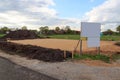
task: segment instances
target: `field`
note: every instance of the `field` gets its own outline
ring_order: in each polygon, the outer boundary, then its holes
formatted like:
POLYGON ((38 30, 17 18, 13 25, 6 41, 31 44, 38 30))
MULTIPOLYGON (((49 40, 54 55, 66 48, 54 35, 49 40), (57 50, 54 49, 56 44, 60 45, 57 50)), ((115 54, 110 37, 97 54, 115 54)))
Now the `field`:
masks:
MULTIPOLYGON (((78 40, 72 40, 58 39, 34 39, 32 40, 15 40, 11 41, 11 42, 27 45, 27 44, 34 45, 35 45, 48 48, 59 49, 63 50, 72 51, 74 50, 78 42, 78 40)), ((101 46, 100 44, 101 50, 101 52, 106 53, 113 53, 120 52, 120 47, 119 46, 115 45, 115 41, 101 41, 101 46)), ((83 48, 82 48, 84 52, 89 52, 96 51, 97 54, 96 48, 88 48, 86 42, 87 41, 83 41, 83 48)), ((80 50, 80 47, 78 45, 77 52, 81 51, 80 50)))
MULTIPOLYGON (((47 35, 51 38, 60 39, 66 39, 79 40, 80 39, 80 35, 47 35)), ((106 41, 120 41, 120 35, 103 35, 102 37, 101 35, 101 40, 106 41)), ((82 38, 82 40, 86 40, 86 38, 82 38)))
MULTIPOLYGON (((79 40, 80 38, 80 35, 75 35, 66 34, 62 35, 46 35, 48 36, 42 35, 38 35, 41 37, 49 37, 53 39, 66 39, 75 40, 79 40)), ((103 35, 100 37, 102 41, 120 41, 120 35, 103 35)), ((0 34, 0 37, 2 37, 6 34, 0 34)), ((84 37, 81 38, 82 40, 86 40, 86 38, 84 37)))

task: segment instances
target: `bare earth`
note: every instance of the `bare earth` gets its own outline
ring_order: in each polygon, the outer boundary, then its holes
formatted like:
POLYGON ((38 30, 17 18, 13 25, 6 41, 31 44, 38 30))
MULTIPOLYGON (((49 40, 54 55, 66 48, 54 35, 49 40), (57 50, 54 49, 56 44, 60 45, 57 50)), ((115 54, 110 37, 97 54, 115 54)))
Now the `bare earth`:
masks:
MULTIPOLYGON (((39 46, 48 48, 59 49, 64 50, 73 51, 77 45, 78 41, 79 40, 72 40, 58 39, 35 39, 31 40, 15 40, 10 42, 20 43, 18 44, 23 44, 27 45, 27 44, 39 46)), ((116 52, 120 52, 120 47, 113 44, 115 44, 115 41, 101 41, 100 48, 101 46, 101 51, 111 53, 109 52, 113 53, 116 52)), ((86 43, 88 42, 84 41, 83 42, 83 49, 82 47, 83 51, 93 51, 94 50, 95 52, 96 48, 88 48, 86 43)), ((77 49, 77 51, 80 51, 80 44, 77 49)))
MULTIPOLYGON (((79 40, 73 40, 57 39, 34 39, 32 40, 14 40, 10 41, 15 43, 27 45, 27 44, 39 46, 48 48, 59 49, 64 50, 73 51, 77 45, 78 41, 79 40)), ((113 44, 115 44, 115 41, 101 41, 100 48, 101 46, 101 51, 102 51, 101 53, 109 55, 113 54, 117 52, 120 52, 120 47, 113 44)), ((110 64, 97 60, 77 60, 72 62, 76 63, 80 63, 79 64, 83 63, 91 66, 107 66, 105 67, 112 66, 119 66, 120 68, 120 61, 116 62, 114 62, 110 64)), ((92 51, 93 51, 98 52, 94 50, 96 50, 96 48, 88 48, 86 43, 88 42, 84 41, 83 42, 83 51, 89 51, 87 52, 92 51)), ((77 49, 78 53, 80 50, 80 44, 77 49)))
MULTIPOLYGON (((44 62, 37 60, 29 60, 23 57, 17 56, 18 55, 13 55, 5 54, 4 52, 0 51, 0 56, 4 57, 16 63, 17 64, 27 67, 31 69, 39 72, 46 75, 50 76, 54 78, 56 78, 60 80, 120 80, 120 75, 119 77, 120 71, 120 61, 111 63, 112 64, 105 63, 101 61, 95 60, 75 60, 62 62, 56 63, 50 63, 44 62)), ((12 42, 27 45, 27 44, 40 46, 43 47, 51 48, 56 49, 60 49, 64 50, 73 51, 76 46, 78 41, 77 40, 73 40, 55 39, 36 39, 32 40, 22 40, 10 41, 12 42)), ((116 42, 110 41, 101 41, 101 49, 102 51, 111 52, 120 52, 120 47, 119 47, 113 44, 116 42)), ((86 41, 83 41, 83 51, 86 51, 95 50, 95 48, 92 48, 88 49, 86 43, 86 41)), ((79 52, 79 47, 77 49, 79 52)))

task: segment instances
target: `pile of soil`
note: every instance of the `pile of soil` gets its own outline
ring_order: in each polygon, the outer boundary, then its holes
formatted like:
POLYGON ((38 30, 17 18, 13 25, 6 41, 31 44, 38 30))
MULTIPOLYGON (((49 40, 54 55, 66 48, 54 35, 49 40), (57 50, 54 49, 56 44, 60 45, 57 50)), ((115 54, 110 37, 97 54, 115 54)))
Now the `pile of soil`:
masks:
MULTIPOLYGON (((65 59, 64 56, 64 51, 63 51, 59 49, 53 49, 40 47, 36 46, 28 45, 24 45, 8 42, 0 42, 0 49, 5 50, 3 51, 7 51, 7 53, 11 54, 15 54, 26 57, 33 59, 36 59, 45 61, 50 62, 63 61, 65 59)), ((69 57, 71 57, 71 53, 67 51, 66 54, 67 59, 69 57)))
POLYGON ((11 31, 6 35, 3 37, 1 38, 6 40, 7 39, 17 40, 30 39, 35 39, 40 37, 33 31, 29 30, 18 30, 16 31, 11 31))

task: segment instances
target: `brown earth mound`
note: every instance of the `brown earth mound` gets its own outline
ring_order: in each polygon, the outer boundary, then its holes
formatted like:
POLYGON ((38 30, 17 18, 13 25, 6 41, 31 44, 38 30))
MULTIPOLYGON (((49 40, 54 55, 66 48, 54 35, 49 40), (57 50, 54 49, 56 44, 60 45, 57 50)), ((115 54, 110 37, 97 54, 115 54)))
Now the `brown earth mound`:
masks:
POLYGON ((11 31, 6 35, 3 37, 1 38, 4 39, 8 39, 8 38, 13 40, 17 40, 28 39, 34 39, 39 38, 35 32, 28 30, 18 30, 16 31, 11 31))
MULTIPOLYGON (((8 42, 0 42, 0 49, 4 50, 5 51, 9 51, 9 54, 16 54, 22 56, 28 57, 29 58, 41 60, 45 61, 54 62, 59 61, 63 61, 64 59, 64 51, 57 49, 53 49, 40 47, 36 46, 28 45, 22 45, 14 43, 8 42), (10 53, 10 52, 14 52, 15 53, 10 53)), ((67 55, 66 54, 67 59, 69 57, 71 57, 71 53, 67 51, 66 53, 67 55)))

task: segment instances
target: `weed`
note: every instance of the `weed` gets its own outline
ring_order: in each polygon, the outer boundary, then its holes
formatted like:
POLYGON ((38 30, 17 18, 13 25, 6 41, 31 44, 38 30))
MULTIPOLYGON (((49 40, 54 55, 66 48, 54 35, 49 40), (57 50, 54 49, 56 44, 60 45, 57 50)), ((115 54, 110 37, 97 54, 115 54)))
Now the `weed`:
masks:
POLYGON ((107 63, 111 62, 110 61, 110 57, 109 57, 105 55, 100 54, 94 55, 86 54, 78 55, 80 54, 75 54, 74 57, 74 59, 88 59, 97 60, 101 60, 107 63))

